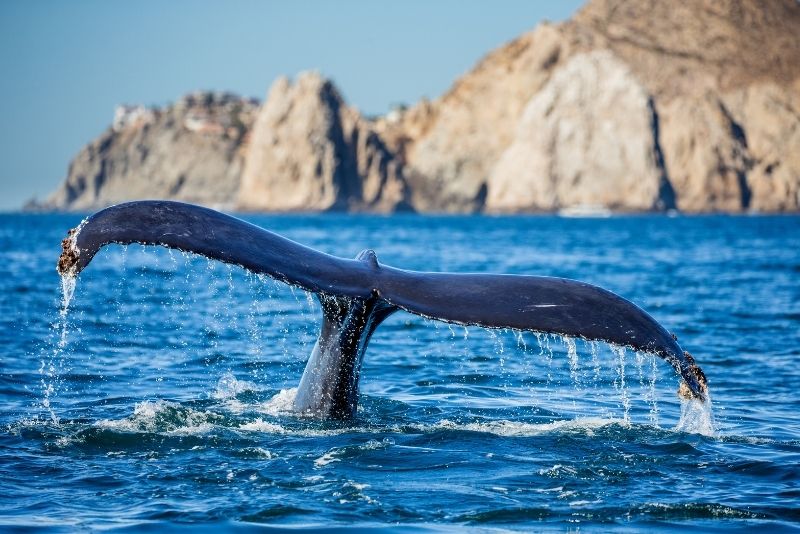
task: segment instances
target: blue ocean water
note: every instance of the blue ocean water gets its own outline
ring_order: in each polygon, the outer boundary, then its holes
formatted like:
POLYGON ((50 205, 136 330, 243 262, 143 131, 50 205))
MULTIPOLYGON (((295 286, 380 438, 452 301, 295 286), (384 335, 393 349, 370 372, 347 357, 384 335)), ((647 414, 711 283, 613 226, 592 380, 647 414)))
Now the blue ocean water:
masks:
POLYGON ((669 530, 687 527, 720 531, 757 527, 791 530, 800 522, 800 217, 615 217, 608 219, 564 219, 555 217, 281 216, 248 220, 330 254, 353 257, 363 248, 373 247, 383 263, 411 269, 539 274, 574 278, 601 285, 640 304, 676 335, 707 372, 713 401, 710 409, 677 399, 678 380, 669 364, 655 357, 594 343, 532 333, 451 326, 403 313, 395 314, 375 332, 363 365, 359 414, 352 423, 322 422, 285 412, 316 336, 321 312, 316 301, 301 291, 226 265, 162 248, 107 246, 81 275, 66 311, 55 265, 66 230, 81 221, 74 215, 0 215, 0 400, 0 530, 165 529, 249 530, 264 526, 418 531, 475 529, 542 530, 669 530))

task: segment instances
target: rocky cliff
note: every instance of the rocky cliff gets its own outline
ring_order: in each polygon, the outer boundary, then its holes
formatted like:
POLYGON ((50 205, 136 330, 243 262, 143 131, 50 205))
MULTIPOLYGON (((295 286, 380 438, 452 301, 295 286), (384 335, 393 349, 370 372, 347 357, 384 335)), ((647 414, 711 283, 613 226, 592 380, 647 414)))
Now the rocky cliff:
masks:
POLYGON ((117 108, 113 125, 80 151, 70 164, 66 180, 48 199, 34 207, 42 209, 93 210, 126 200, 141 198, 168 198, 231 209, 236 205, 247 140, 259 106, 256 102, 225 93, 195 93, 186 96, 175 104, 159 109, 140 106, 121 106, 117 108))
POLYGON ((316 73, 308 72, 300 75, 293 85, 285 78, 278 79, 271 89, 253 129, 252 140, 245 166, 239 196, 239 207, 246 210, 283 211, 365 210, 386 212, 408 207, 408 192, 401 164, 368 122, 361 117, 357 110, 348 107, 330 81, 324 79, 316 73))
POLYGON ((409 175, 417 175, 435 191, 444 190, 434 209, 482 209, 495 212, 548 211, 589 204, 625 211, 677 208, 684 211, 795 211, 800 209, 799 118, 800 104, 800 5, 794 0, 692 0, 676 3, 653 0, 592 0, 571 20, 555 26, 543 25, 486 57, 433 106, 430 121, 408 147, 409 175))
POLYGON ((589 205, 624 211, 679 209, 686 212, 797 211, 800 205, 800 4, 795 0, 688 0, 677 3, 654 0, 592 0, 570 20, 560 24, 544 24, 489 54, 440 97, 370 120, 345 103, 332 83, 313 73, 276 81, 256 117, 253 103, 205 97, 203 109, 194 104, 162 110, 126 111, 111 129, 76 156, 65 184, 46 202, 50 208, 87 209, 131 197, 162 197, 266 211, 329 210, 492 212, 552 211, 589 205), (205 131, 187 129, 189 115, 209 118, 205 131))

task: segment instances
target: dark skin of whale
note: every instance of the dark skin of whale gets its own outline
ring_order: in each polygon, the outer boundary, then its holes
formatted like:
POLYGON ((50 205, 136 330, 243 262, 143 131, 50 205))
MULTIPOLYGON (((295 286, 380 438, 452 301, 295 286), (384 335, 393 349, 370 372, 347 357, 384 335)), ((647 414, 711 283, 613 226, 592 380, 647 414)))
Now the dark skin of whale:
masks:
POLYGON ((609 291, 583 282, 560 278, 526 275, 419 272, 400 269, 380 264, 371 249, 363 252, 355 259, 345 259, 322 253, 234 217, 206 208, 173 201, 137 201, 109 207, 89 217, 64 240, 58 267, 59 273, 77 276, 103 246, 113 243, 159 245, 198 254, 266 275, 316 294, 324 310, 321 332, 298 387, 295 410, 324 418, 347 419, 355 415, 358 399, 358 382, 363 356, 372 333, 385 318, 398 310, 452 323, 493 328, 513 328, 604 341, 659 355, 670 363, 683 380, 684 395, 705 401, 707 388, 705 376, 689 354, 683 351, 673 336, 639 306, 609 291))

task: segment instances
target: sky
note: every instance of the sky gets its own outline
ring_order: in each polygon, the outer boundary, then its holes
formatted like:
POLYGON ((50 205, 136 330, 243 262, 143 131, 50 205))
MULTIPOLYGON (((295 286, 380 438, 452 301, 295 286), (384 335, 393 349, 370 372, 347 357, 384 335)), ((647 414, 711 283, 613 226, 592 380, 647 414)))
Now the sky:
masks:
POLYGON ((80 148, 109 127, 117 104, 164 105, 193 90, 224 90, 263 100, 271 83, 280 75, 292 76, 304 70, 316 70, 333 79, 348 103, 368 114, 383 114, 396 104, 415 102, 422 97, 436 98, 485 54, 545 20, 560 21, 570 17, 583 2, 576 0, 499 0, 310 1, 281 2, 236 0, 230 1, 181 0, 128 2, 97 0, 1 0, 0 13, 0 211, 18 210, 27 199, 45 197, 65 178, 70 160, 80 148))

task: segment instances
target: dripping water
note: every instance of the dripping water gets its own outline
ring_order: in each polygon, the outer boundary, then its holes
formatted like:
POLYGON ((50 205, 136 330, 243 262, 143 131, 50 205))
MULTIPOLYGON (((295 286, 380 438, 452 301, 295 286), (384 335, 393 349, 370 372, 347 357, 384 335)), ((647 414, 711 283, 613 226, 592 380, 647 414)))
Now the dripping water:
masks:
POLYGON ((614 387, 617 391, 623 408, 623 420, 626 424, 630 422, 630 401, 626 381, 625 369, 626 361, 626 349, 623 347, 612 345, 611 349, 617 358, 617 375, 614 381, 614 387))
POLYGON ((42 396, 40 403, 47 412, 52 422, 58 426, 59 418, 53 407, 52 402, 57 392, 59 380, 59 370, 63 365, 63 359, 68 340, 69 324, 69 307, 75 292, 77 280, 75 275, 67 273, 60 276, 61 299, 59 307, 58 318, 54 326, 57 339, 55 345, 47 358, 41 360, 39 371, 42 396))
POLYGON ((577 347, 574 339, 565 336, 563 339, 567 347, 567 353, 569 361, 570 375, 575 389, 580 389, 581 385, 580 376, 578 372, 578 360, 577 347))
POLYGON ((676 431, 699 434, 712 437, 717 435, 715 422, 713 414, 711 397, 708 391, 706 401, 702 401, 695 399, 682 399, 680 419, 675 428, 676 431))
POLYGON ((601 367, 599 358, 599 354, 598 343, 595 341, 590 341, 589 344, 590 347, 591 361, 593 372, 593 381, 595 389, 599 387, 600 380, 601 374, 601 367))

